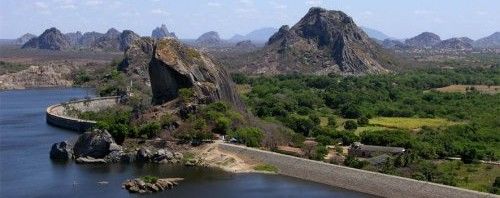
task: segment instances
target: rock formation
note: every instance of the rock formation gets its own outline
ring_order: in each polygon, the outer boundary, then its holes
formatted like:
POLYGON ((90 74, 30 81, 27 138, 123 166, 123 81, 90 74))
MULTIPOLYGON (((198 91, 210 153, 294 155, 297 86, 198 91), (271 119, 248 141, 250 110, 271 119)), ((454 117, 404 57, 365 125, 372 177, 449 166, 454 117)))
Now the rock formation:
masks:
POLYGON ((80 31, 76 31, 78 32, 71 33, 67 33, 65 34, 68 39, 69 39, 71 47, 72 46, 78 46, 80 43, 80 41, 83 35, 82 34, 80 31))
POLYGON ((104 34, 96 32, 87 32, 83 34, 78 43, 80 45, 87 48, 92 46, 98 39, 104 35, 104 34))
POLYGON ((481 48, 500 48, 500 32, 496 32, 491 35, 484 38, 478 39, 478 40, 474 42, 474 47, 481 48))
POLYGON ((246 40, 238 42, 235 46, 239 48, 254 48, 257 46, 253 44, 251 40, 246 40))
POLYGON ((154 44, 153 55, 149 64, 149 71, 153 95, 153 103, 157 104, 161 104, 177 98, 179 89, 184 88, 191 88, 197 100, 207 102, 219 100, 223 100, 233 104, 239 103, 239 101, 232 84, 230 77, 223 68, 217 65, 205 55, 195 49, 187 47, 174 39, 163 39, 154 44))
POLYGON ((23 45, 27 42, 33 38, 34 38, 37 36, 29 33, 27 33, 23 35, 15 40, 14 43, 16 45, 23 45))
POLYGON ((106 131, 96 130, 92 132, 85 132, 84 134, 80 135, 78 139, 74 145, 73 149, 75 157, 86 157, 99 158, 103 158, 111 152, 112 144, 116 144, 114 140, 110 134, 106 131))
POLYGON ((151 38, 146 37, 141 39, 138 39, 131 43, 128 48, 125 52, 124 60, 119 64, 119 70, 126 72, 133 82, 138 83, 142 83, 149 87, 150 85, 150 81, 148 69, 151 58, 153 54, 153 50, 154 40, 151 38))
POLYGON ((61 50, 66 49, 70 47, 70 43, 69 38, 68 38, 57 29, 55 28, 52 28, 45 30, 40 36, 33 38, 27 42, 21 47, 24 48, 37 48, 42 49, 57 50, 61 50))
POLYGON ((153 181, 144 181, 146 180, 141 178, 138 178, 134 179, 125 181, 122 185, 122 188, 127 190, 131 193, 138 193, 142 194, 145 193, 149 193, 160 192, 165 190, 172 189, 173 187, 178 185, 178 182, 183 180, 183 178, 175 178, 153 179, 149 179, 153 181))
POLYGON ((62 142, 56 143, 55 142, 52 146, 50 152, 50 158, 54 160, 58 160, 65 161, 72 159, 73 155, 72 146, 68 144, 67 140, 62 142))
POLYGON ((119 31, 113 28, 110 28, 105 34, 100 37, 99 37, 91 44, 93 48, 116 51, 116 50, 123 51, 124 51, 129 48, 129 44, 130 45, 136 40, 140 39, 140 36, 130 30, 124 30, 123 32, 119 32, 119 31))
POLYGON ((354 22, 351 17, 340 11, 327 10, 320 8, 311 8, 307 14, 296 24, 291 28, 284 26, 280 28, 278 32, 271 37, 264 49, 253 56, 253 60, 248 61, 239 71, 247 73, 268 74, 294 73, 325 74, 331 73, 348 74, 383 73, 388 71, 383 66, 388 63, 384 59, 389 56, 381 52, 382 48, 372 41, 354 22))
POLYGON ((408 49, 409 47, 409 46, 402 42, 397 40, 387 39, 386 39, 382 41, 382 45, 384 48, 391 49, 408 49))
POLYGON ((442 41, 434 45, 433 48, 439 49, 456 50, 471 50, 473 47, 472 43, 475 42, 471 39, 466 37, 462 37, 458 38, 452 38, 445 40, 442 41))
POLYGON ((200 36, 196 41, 197 44, 202 45, 217 45, 222 43, 222 41, 218 33, 214 31, 210 31, 210 32, 205 33, 200 36))
POLYGON ((174 32, 169 32, 165 24, 162 24, 161 27, 156 27, 152 32, 151 37, 155 39, 170 38, 170 37, 175 38, 177 38, 174 32))
POLYGON ((129 30, 125 30, 120 34, 119 39, 119 49, 120 51, 124 51, 128 49, 133 42, 140 39, 140 36, 133 32, 134 31, 129 30))
POLYGON ((412 38, 405 40, 405 44, 411 47, 416 48, 431 48, 438 43, 442 41, 441 40, 439 36, 433 33, 429 32, 424 32, 412 38))

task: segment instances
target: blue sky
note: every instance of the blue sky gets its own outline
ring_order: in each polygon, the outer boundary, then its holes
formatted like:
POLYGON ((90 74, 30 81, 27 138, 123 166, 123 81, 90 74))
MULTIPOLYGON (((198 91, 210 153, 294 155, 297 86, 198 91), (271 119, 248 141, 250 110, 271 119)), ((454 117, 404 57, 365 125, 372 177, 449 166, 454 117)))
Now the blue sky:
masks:
POLYGON ((424 31, 431 31, 437 33, 443 38, 458 36, 468 36, 474 39, 489 35, 496 31, 500 31, 500 0, 321 0, 142 0, 0 0, 0 38, 15 38, 27 32, 40 35, 45 28, 56 27, 64 32, 81 31, 93 31, 105 32, 109 27, 114 27, 120 30, 130 29, 142 35, 150 35, 152 29, 163 23, 172 31, 182 38, 195 38, 205 32, 213 30, 218 31, 223 38, 228 38, 237 33, 244 34, 256 29, 264 27, 279 27, 284 24, 293 25, 304 15, 311 6, 318 6, 330 9, 341 10, 352 16, 357 24, 379 30, 393 37, 400 38, 405 38, 413 36, 424 31))

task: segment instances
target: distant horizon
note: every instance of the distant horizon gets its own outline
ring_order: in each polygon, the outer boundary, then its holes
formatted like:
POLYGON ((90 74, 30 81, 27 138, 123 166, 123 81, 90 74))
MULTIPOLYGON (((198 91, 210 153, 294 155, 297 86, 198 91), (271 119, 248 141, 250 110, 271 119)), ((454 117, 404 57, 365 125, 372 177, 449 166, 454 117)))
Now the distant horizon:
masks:
POLYGON ((340 10, 352 17, 358 25, 379 31, 394 39, 404 39, 413 37, 423 32, 432 32, 440 36, 443 40, 454 37, 468 37, 475 40, 488 36, 500 30, 500 14, 495 11, 500 6, 500 2, 492 2, 485 0, 480 0, 473 2, 462 0, 445 0, 437 2, 430 0, 425 0, 417 2, 400 2, 396 0, 383 0, 375 2, 367 2, 359 0, 353 0, 348 2, 328 0, 309 0, 291 3, 283 0, 264 1, 260 0, 241 0, 237 1, 223 0, 212 0, 173 2, 169 0, 148 0, 141 2, 125 2, 121 0, 108 1, 96 0, 77 1, 71 0, 49 0, 41 1, 23 0, 19 1, 11 0, 6 0, 0 9, 0 39, 15 39, 27 33, 39 35, 45 30, 55 26, 64 33, 80 31, 84 33, 94 31, 104 33, 110 28, 114 28, 120 31, 131 30, 142 36, 150 36, 153 29, 164 23, 170 32, 175 32, 180 39, 195 39, 205 32, 216 31, 224 39, 228 39, 237 34, 244 35, 255 30, 265 28, 278 28, 284 25, 292 26, 306 14, 310 7, 322 7, 329 10, 340 10))

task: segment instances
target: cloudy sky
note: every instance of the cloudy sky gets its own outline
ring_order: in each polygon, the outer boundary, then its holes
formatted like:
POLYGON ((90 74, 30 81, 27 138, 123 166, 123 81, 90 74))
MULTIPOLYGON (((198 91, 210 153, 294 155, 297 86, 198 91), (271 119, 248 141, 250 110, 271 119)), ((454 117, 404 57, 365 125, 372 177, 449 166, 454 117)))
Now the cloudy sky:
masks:
POLYGON ((400 38, 405 38, 413 36, 424 31, 432 31, 444 38, 459 36, 468 36, 475 39, 500 31, 500 0, 421 0, 416 1, 398 0, 220 0, 43 0, 0 0, 0 38, 15 38, 27 32, 39 35, 45 28, 56 27, 64 32, 83 31, 94 31, 105 32, 109 27, 114 27, 120 30, 130 29, 142 35, 150 35, 152 29, 163 23, 172 31, 182 38, 195 38, 205 32, 213 30, 218 31, 223 38, 228 38, 237 33, 244 34, 256 29, 264 27, 279 27, 284 24, 293 25, 304 15, 311 6, 318 6, 330 9, 341 10, 352 16, 357 24, 379 30, 393 37, 400 38))

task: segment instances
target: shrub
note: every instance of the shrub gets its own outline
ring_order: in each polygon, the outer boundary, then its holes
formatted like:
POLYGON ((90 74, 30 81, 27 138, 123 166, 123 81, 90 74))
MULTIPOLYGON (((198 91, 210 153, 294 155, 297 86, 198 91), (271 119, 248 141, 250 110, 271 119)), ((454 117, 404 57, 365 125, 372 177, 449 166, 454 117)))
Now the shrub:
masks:
POLYGON ((141 177, 142 180, 147 183, 153 184, 157 182, 158 178, 158 177, 148 175, 146 176, 141 177))
POLYGON ((359 126, 365 126, 369 124, 369 119, 365 116, 360 116, 362 117, 358 118, 357 123, 359 126))
POLYGON ((318 135, 316 138, 316 140, 319 144, 324 145, 331 145, 333 141, 332 138, 329 137, 325 135, 318 135))
POLYGON ((356 122, 352 120, 347 120, 344 124, 344 128, 347 130, 356 130, 358 126, 356 122))
POLYGON ((259 147, 262 141, 263 137, 263 132, 258 128, 254 128, 249 127, 245 128, 240 128, 235 131, 232 131, 228 133, 229 137, 235 138, 236 139, 241 143, 247 145, 245 146, 254 147, 259 147))
POLYGON ((254 169, 255 170, 259 171, 274 172, 274 173, 278 172, 278 168, 272 165, 268 164, 259 164, 255 166, 254 169))
POLYGON ((328 151, 326 147, 321 145, 318 145, 314 151, 313 156, 312 154, 311 159, 316 160, 324 160, 324 158, 328 153, 328 151))
POLYGON ((191 102, 194 95, 194 92, 192 88, 182 88, 178 90, 179 96, 181 100, 182 101, 186 103, 191 102))
POLYGON ((140 127, 139 130, 139 134, 140 136, 144 136, 144 134, 147 138, 151 138, 156 137, 157 134, 161 131, 161 127, 159 123, 157 122, 152 122, 145 124, 140 127))
POLYGON ((171 115, 169 114, 165 114, 160 117, 159 123, 161 127, 162 128, 166 128, 170 126, 175 122, 171 115))
POLYGON ((215 121, 215 126, 214 131, 223 134, 225 134, 229 128, 229 127, 231 123, 231 119, 230 119, 226 117, 222 116, 223 117, 218 117, 215 121))
POLYGON ((344 118, 353 119, 359 118, 361 115, 361 113, 359 109, 355 106, 351 104, 347 104, 347 105, 342 106, 340 110, 340 113, 344 118))
POLYGON ((331 115, 332 116, 328 116, 328 126, 334 128, 337 126, 336 120, 335 116, 331 115))
POLYGON ((365 161, 361 161, 352 156, 348 155, 344 161, 344 165, 354 168, 360 169, 367 165, 370 162, 365 161))

